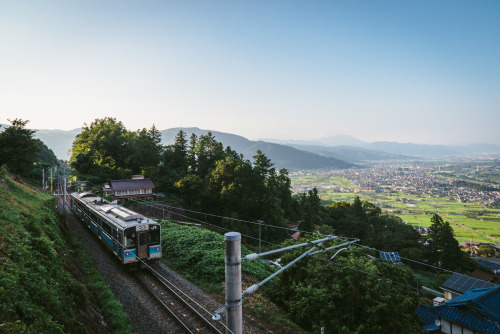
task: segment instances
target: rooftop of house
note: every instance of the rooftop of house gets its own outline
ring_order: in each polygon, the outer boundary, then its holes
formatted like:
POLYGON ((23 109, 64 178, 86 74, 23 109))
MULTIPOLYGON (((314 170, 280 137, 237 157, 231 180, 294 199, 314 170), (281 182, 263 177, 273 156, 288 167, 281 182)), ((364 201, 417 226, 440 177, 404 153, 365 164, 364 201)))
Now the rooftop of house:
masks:
POLYGON ((493 274, 487 273, 478 269, 477 269, 472 272, 468 274, 468 276, 482 280, 482 281, 491 282, 495 277, 493 274))
POLYGON ((429 331, 435 330, 436 319, 446 319, 450 321, 483 333, 500 334, 500 285, 487 288, 473 289, 462 295, 441 305, 432 307, 421 305, 417 312, 422 322, 429 331))
POLYGON ((480 259, 478 262, 482 267, 487 268, 491 270, 496 270, 500 269, 500 264, 491 262, 484 261, 480 261, 480 259))
MULTIPOLYGON (((112 180, 111 183, 110 187, 112 191, 122 191, 126 190, 145 189, 153 189, 154 185, 151 179, 127 179, 125 180, 112 180)), ((109 188, 105 189, 109 191, 109 188)))

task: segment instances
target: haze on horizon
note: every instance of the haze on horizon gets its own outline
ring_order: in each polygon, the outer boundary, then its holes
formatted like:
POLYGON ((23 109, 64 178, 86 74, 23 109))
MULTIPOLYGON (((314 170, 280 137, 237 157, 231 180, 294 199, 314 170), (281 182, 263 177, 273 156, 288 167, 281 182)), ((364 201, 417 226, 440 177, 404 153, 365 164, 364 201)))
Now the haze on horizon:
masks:
POLYGON ((6 124, 8 119, 19 118, 30 121, 29 128, 71 130, 91 123, 95 118, 115 117, 131 130, 154 126, 161 130, 176 127, 195 127, 236 134, 252 139, 265 138, 310 140, 344 134, 369 142, 388 141, 439 144, 500 143, 500 19, 500 2, 493 0, 480 1, 367 1, 170 1, 40 1, 0 1, 0 123, 6 124))

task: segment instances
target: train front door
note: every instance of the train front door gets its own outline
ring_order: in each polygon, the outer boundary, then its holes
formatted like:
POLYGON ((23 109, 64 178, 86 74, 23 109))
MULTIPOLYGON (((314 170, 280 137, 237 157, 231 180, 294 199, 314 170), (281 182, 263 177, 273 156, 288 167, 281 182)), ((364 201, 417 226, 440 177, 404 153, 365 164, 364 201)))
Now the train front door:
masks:
POLYGON ((140 232, 138 233, 138 237, 137 254, 138 258, 147 258, 148 254, 147 253, 148 249, 147 248, 147 232, 140 232))

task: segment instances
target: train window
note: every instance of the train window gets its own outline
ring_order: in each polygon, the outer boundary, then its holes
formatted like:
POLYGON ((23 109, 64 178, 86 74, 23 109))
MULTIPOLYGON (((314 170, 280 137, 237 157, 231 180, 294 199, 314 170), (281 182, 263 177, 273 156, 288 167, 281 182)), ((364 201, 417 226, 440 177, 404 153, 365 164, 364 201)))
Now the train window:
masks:
POLYGON ((104 223, 106 224, 103 224, 102 229, 103 227, 103 230, 109 234, 111 234, 111 228, 108 224, 104 223))
POLYGON ((156 244, 160 243, 160 230, 158 229, 156 230, 150 230, 149 233, 149 243, 152 244, 156 244))
POLYGON ((113 232, 112 235, 115 240, 117 239, 117 231, 114 227, 112 231, 113 232))
POLYGON ((127 230, 125 234, 125 246, 128 247, 135 247, 135 241, 136 235, 135 230, 127 230))

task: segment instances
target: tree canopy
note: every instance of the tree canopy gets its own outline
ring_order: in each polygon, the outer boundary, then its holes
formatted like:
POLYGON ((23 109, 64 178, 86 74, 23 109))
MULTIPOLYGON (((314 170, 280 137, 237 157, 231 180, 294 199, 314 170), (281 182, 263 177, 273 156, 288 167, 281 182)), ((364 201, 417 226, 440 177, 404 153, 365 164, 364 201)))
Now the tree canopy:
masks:
POLYGON ((36 153, 43 149, 41 142, 33 137, 35 131, 26 128, 26 124, 30 121, 24 121, 20 119, 15 119, 12 121, 9 120, 12 126, 7 127, 4 131, 0 133, 0 165, 6 165, 8 170, 14 173, 26 176, 31 172, 34 164, 38 159, 36 153))
POLYGON ((431 219, 431 224, 427 238, 428 244, 428 259, 434 264, 447 269, 457 270, 462 269, 470 269, 474 266, 468 255, 461 251, 458 241, 455 238, 455 234, 449 222, 445 222, 438 214, 434 214, 431 219))
MULTIPOLYGON (((265 291, 288 310, 291 318, 307 330, 318 333, 322 326, 326 333, 420 333, 420 325, 415 311, 418 305, 418 299, 413 290, 407 287, 413 285, 413 276, 410 269, 403 265, 393 265, 368 257, 365 249, 354 247, 349 250, 343 250, 331 261, 324 255, 306 257, 289 268, 267 287, 265 291)), ((292 251, 281 257, 281 264, 285 265, 298 256, 300 252, 292 251)))
POLYGON ((82 180, 88 181, 97 186, 113 179, 119 179, 128 178, 133 174, 141 173, 148 177, 153 176, 157 172, 162 150, 160 133, 153 125, 149 130, 143 129, 133 132, 127 130, 122 123, 113 118, 108 117, 101 119, 97 119, 89 125, 85 124, 81 133, 77 135, 72 146, 72 155, 70 161, 76 177, 82 180))

